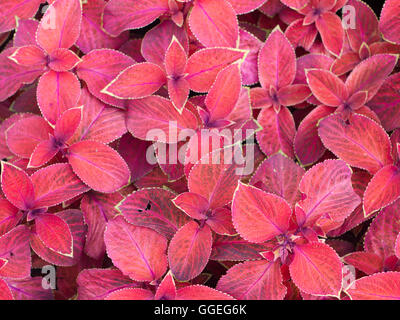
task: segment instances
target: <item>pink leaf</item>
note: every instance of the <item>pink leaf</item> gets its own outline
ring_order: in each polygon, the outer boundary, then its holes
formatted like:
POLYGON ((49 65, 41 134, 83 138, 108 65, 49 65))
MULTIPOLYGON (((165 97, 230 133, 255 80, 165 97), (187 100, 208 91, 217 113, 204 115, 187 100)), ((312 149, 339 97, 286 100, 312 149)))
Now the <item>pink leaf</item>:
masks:
POLYGON ((300 162, 305 166, 310 165, 314 163, 322 157, 326 150, 318 134, 318 124, 320 120, 328 116, 334 112, 334 108, 329 107, 321 105, 314 109, 303 119, 298 128, 294 141, 294 145, 295 153, 300 162))
POLYGON ((21 169, 9 163, 1 162, 2 166, 1 175, 1 179, 2 189, 7 199, 14 205, 18 208, 22 210, 28 210, 33 208, 35 195, 34 192, 34 187, 31 180, 27 174, 21 169))
POLYGON ((344 161, 338 160, 326 160, 307 171, 300 182, 299 189, 306 197, 305 199, 300 201, 298 204, 305 212, 305 221, 297 221, 300 223, 312 224, 314 222, 319 220, 323 221, 327 213, 329 220, 334 220, 331 222, 343 221, 361 202, 360 197, 354 192, 351 180, 352 170, 348 167, 344 161))
POLYGON ((55 49, 50 55, 49 57, 50 61, 48 65, 51 69, 57 72, 63 72, 68 71, 75 67, 81 60, 73 51, 66 49, 62 48, 58 48, 60 49, 55 49))
POLYGON ((61 141, 66 142, 73 136, 79 125, 81 121, 82 115, 82 108, 71 108, 62 113, 58 119, 54 130, 54 134, 55 138, 61 141))
POLYGON ((269 90, 270 86, 273 86, 278 89, 292 84, 294 80, 296 71, 296 56, 293 47, 279 28, 276 28, 269 36, 259 54, 259 79, 263 88, 269 90))
POLYGON ((383 54, 377 54, 361 62, 353 71, 349 76, 346 81, 346 85, 349 91, 349 96, 351 96, 355 93, 361 91, 368 91, 368 101, 376 94, 386 78, 390 75, 397 63, 398 59, 397 55, 383 54))
POLYGON ((128 130, 137 138, 150 141, 156 141, 164 143, 178 143, 177 139, 182 140, 187 137, 180 138, 182 130, 189 129, 195 130, 197 127, 197 120, 193 114, 188 110, 184 109, 181 115, 176 109, 170 101, 162 97, 154 95, 143 99, 130 101, 128 111, 126 117, 126 122, 128 130), (169 134, 176 132, 176 134, 169 134))
POLYGON ((36 31, 38 27, 39 23, 38 21, 32 18, 33 19, 22 19, 18 21, 18 24, 17 28, 15 32, 13 45, 16 47, 20 47, 28 45, 37 45, 35 37, 36 31))
POLYGON ((201 273, 205 267, 211 254, 212 238, 212 234, 210 229, 206 224, 202 227, 192 220, 180 229, 171 240, 168 251, 168 258, 170 267, 172 272, 177 279, 181 281, 185 281, 193 279, 201 273))
POLYGON ((313 94, 320 102, 328 106, 336 107, 345 102, 349 97, 348 91, 343 81, 331 72, 327 70, 321 70, 313 69, 306 72, 308 83, 313 94))
POLYGON ((173 192, 159 188, 150 188, 148 189, 141 189, 129 195, 118 205, 118 209, 129 222, 137 226, 147 227, 156 231, 170 240, 176 232, 191 219, 177 208, 172 201, 176 196, 173 192))
POLYGON ((192 285, 181 288, 177 292, 176 300, 233 300, 233 298, 227 294, 209 287, 202 285, 192 285))
POLYGON ((156 64, 163 68, 166 52, 172 40, 174 36, 183 48, 187 55, 189 51, 189 43, 188 36, 184 29, 177 26, 176 24, 169 20, 165 20, 146 33, 143 39, 141 47, 141 51, 146 61, 156 64))
POLYGON ((383 264, 384 262, 381 256, 371 252, 360 252, 354 252, 347 255, 343 258, 344 262, 354 267, 368 275, 371 275, 375 273, 380 272, 383 268, 383 264))
POLYGON ((175 204, 176 208, 177 207, 183 211, 189 216, 194 219, 201 220, 206 218, 206 213, 209 208, 209 204, 207 199, 200 195, 196 193, 186 192, 179 195, 171 201, 175 204))
POLYGON ((88 227, 88 232, 86 238, 85 246, 84 250, 87 255, 95 259, 101 259, 105 252, 104 235, 104 231, 106 227, 106 223, 117 215, 119 211, 114 207, 119 204, 123 199, 122 195, 117 192, 110 194, 103 194, 92 192, 87 194, 82 198, 80 206, 82 212, 86 223, 88 227))
POLYGON ((44 117, 50 124, 54 125, 62 113, 68 109, 76 107, 79 99, 81 89, 79 80, 72 72, 57 72, 50 70, 41 77, 38 83, 37 92, 37 98, 39 107, 44 117))
POLYGON ((400 198, 400 169, 395 166, 386 166, 377 172, 369 184, 364 195, 364 212, 365 216, 369 216, 383 208, 391 204, 400 198))
POLYGON ((47 58, 46 54, 42 49, 35 45, 29 45, 25 46, 18 47, 16 51, 8 58, 20 65, 29 67, 35 66, 44 70, 45 70, 46 66, 46 58, 47 58))
POLYGON ((270 261, 262 260, 260 261, 249 261, 236 265, 229 269, 226 275, 222 276, 217 285, 217 289, 227 293, 239 300, 283 300, 286 294, 287 289, 282 282, 283 281, 280 268, 280 262, 276 261, 270 261))
POLYGON ((370 173, 374 174, 386 165, 392 164, 391 147, 389 138, 385 131, 374 121, 364 116, 358 115, 353 115, 347 124, 340 115, 334 114, 322 120, 319 124, 319 134, 321 139, 325 146, 337 156, 345 161, 352 166, 368 170, 370 173))
POLYGON ((188 58, 186 73, 189 73, 185 78, 189 83, 191 89, 197 92, 208 92, 215 80, 218 73, 227 66, 244 58, 246 54, 244 50, 229 48, 205 48, 197 51, 188 58))
POLYGON ((82 89, 80 99, 77 106, 82 106, 82 118, 78 127, 72 139, 68 141, 70 143, 82 140, 92 140, 107 144, 115 140, 125 134, 127 130, 125 122, 125 113, 121 110, 107 106, 91 94, 89 92, 86 87, 82 89))
POLYGON ((136 62, 133 59, 119 51, 108 49, 98 49, 90 52, 82 58, 82 62, 77 65, 77 74, 80 79, 84 80, 87 85, 89 92, 102 101, 111 105, 123 108, 125 107, 125 102, 119 99, 110 96, 101 92, 118 74, 136 62))
POLYGON ((281 154, 276 154, 267 159, 261 164, 253 175, 250 181, 250 184, 258 187, 268 193, 272 193, 283 198, 292 206, 301 198, 298 189, 299 184, 305 172, 303 168, 298 165, 292 160, 281 154))
POLYGON ((49 134, 53 132, 52 128, 48 124, 41 116, 32 115, 17 122, 6 131, 6 137, 7 145, 10 151, 22 158, 29 158, 33 152, 35 148, 41 141, 49 139, 49 134))
POLYGON ((105 233, 105 241, 108 254, 116 266, 125 274, 131 278, 138 281, 151 281, 159 279, 163 275, 167 268, 167 259, 166 254, 167 244, 167 240, 156 232, 150 229, 142 227, 137 227, 127 223, 123 217, 118 216, 113 220, 109 221, 105 233))
POLYGON ((373 221, 370 226, 368 231, 365 236, 364 245, 365 251, 374 253, 385 259, 395 254, 394 248, 397 236, 400 231, 400 226, 398 222, 400 215, 399 207, 400 203, 398 200, 397 202, 390 206, 382 210, 382 211, 373 221))
POLYGON ((149 96, 157 91, 166 81, 166 77, 164 71, 158 66, 152 63, 145 62, 147 63, 139 63, 127 68, 123 71, 110 83, 100 92, 119 99, 140 99, 149 96))
POLYGON ((283 234, 289 229, 289 221, 291 214, 291 209, 288 203, 283 199, 275 195, 267 193, 254 187, 239 182, 238 187, 234 194, 232 206, 232 218, 235 228, 243 238, 251 242, 260 243, 272 239, 276 236, 283 234))
POLYGON ((68 149, 68 160, 71 165, 73 170, 83 182, 93 189, 100 192, 107 193, 111 193, 116 191, 126 185, 127 185, 130 179, 130 172, 128 166, 119 154, 115 150, 108 146, 94 141, 85 140, 74 144, 68 149))
POLYGON ((25 19, 33 17, 38 10, 40 4, 44 2, 43 0, 27 0, 29 1, 21 0, 3 0, 0 6, 1 11, 0 16, 0 33, 8 31, 14 29, 16 26, 16 21, 15 17, 18 16, 19 19, 25 19))
POLYGON ((344 30, 342 25, 342 21, 339 16, 332 12, 324 12, 316 22, 316 26, 321 36, 323 44, 328 51, 337 57, 341 55, 343 47, 344 39, 344 30))
POLYGON ((67 49, 74 45, 79 36, 82 16, 82 5, 80 0, 57 0, 48 7, 38 27, 36 35, 37 42, 44 50, 50 54, 56 49, 61 48, 65 48, 67 49))
POLYGON ((294 246, 294 258, 289 267, 291 278, 299 289, 310 294, 324 296, 334 296, 338 297, 342 286, 342 263, 337 254, 332 248, 325 244, 316 242, 294 246))
POLYGON ((6 280, 0 279, 0 300, 14 300, 14 298, 11 290, 7 284, 6 280))
POLYGON ((207 47, 230 47, 235 48, 238 37, 238 23, 235 12, 231 5, 225 0, 216 1, 208 0, 196 0, 189 17, 189 24, 191 30, 203 45, 207 47))
POLYGON ((68 257, 73 257, 73 239, 71 231, 67 223, 61 218, 53 214, 40 214, 35 220, 35 226, 36 232, 38 236, 45 246, 57 253, 64 255, 68 257))
POLYGON ((278 114, 273 108, 265 108, 259 113, 258 119, 259 125, 264 129, 256 133, 257 141, 259 142, 260 148, 268 157, 276 153, 281 152, 291 158, 294 158, 293 142, 296 132, 293 116, 287 108, 282 108, 278 114))
POLYGON ((31 177, 35 192, 35 207, 37 208, 53 206, 73 198, 89 190, 74 173, 69 165, 65 163, 59 163, 49 166, 48 166, 35 172, 31 177))
POLYGON ((124 288, 122 289, 116 290, 107 295, 104 300, 153 300, 154 296, 154 295, 150 290, 139 288, 124 288))
POLYGON ((91 50, 104 48, 117 49, 128 40, 129 35, 128 31, 123 33, 117 37, 112 37, 105 32, 101 27, 103 10, 107 3, 103 0, 91 0, 83 4, 82 22, 80 35, 76 43, 82 52, 86 54, 90 52, 91 50))
POLYGON ((142 28, 154 21, 161 15, 168 12, 169 9, 168 4, 168 0, 145 0, 137 2, 133 2, 129 0, 111 0, 106 5, 102 19, 104 28, 111 36, 118 36, 123 30, 142 28))
POLYGON ((42 240, 38 236, 36 233, 31 233, 30 241, 31 247, 35 253, 49 263, 53 264, 57 266, 71 266, 75 265, 80 261, 86 234, 86 229, 84 225, 83 220, 82 213, 78 210, 72 209, 62 211, 55 214, 54 215, 60 218, 67 223, 73 238, 73 256, 69 256, 60 254, 46 247, 42 240))
POLYGON ((13 205, 8 201, 5 199, 0 199, 0 236, 1 236, 9 231, 16 226, 22 217, 22 215, 20 211, 13 205))
POLYGON ((382 10, 380 19, 379 28, 382 33, 384 38, 389 41, 396 43, 400 43, 400 39, 399 34, 400 34, 399 25, 400 18, 399 16, 400 4, 395 0, 386 0, 384 6, 382 10))
POLYGON ((23 279, 30 276, 31 262, 31 256, 29 244, 29 230, 25 225, 20 225, 0 237, 0 260, 5 261, 5 265, 0 267, 0 277, 15 279, 23 279))
POLYGON ((379 273, 366 277, 364 277, 355 281, 354 286, 347 291, 352 300, 400 300, 400 272, 387 272, 383 273, 379 273))

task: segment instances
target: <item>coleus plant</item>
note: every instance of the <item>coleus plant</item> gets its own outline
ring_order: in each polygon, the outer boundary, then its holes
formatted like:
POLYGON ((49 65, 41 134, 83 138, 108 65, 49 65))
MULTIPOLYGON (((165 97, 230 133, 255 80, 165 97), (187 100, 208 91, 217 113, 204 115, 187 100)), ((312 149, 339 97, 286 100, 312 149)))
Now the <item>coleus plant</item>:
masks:
POLYGON ((398 58, 400 51, 400 8, 398 0, 389 0, 375 11, 361 0, 3 0, 0 4, 0 148, 1 168, 0 221, 0 299, 169 300, 240 299, 400 299, 400 159, 400 78, 398 58), (45 289, 35 270, 51 265, 56 266, 57 289, 45 289), (339 17, 343 8, 344 19, 354 20, 350 27, 339 17), (251 162, 251 173, 243 170, 251 162))

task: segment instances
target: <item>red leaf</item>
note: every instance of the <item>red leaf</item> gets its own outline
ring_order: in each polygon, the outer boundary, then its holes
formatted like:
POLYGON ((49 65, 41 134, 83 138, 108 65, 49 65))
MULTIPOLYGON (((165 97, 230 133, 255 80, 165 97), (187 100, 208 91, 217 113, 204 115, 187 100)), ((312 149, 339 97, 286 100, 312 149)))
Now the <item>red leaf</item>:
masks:
POLYGON ((104 300, 153 300, 154 296, 154 295, 150 290, 139 288, 124 288, 122 289, 116 290, 107 295, 104 300))
POLYGON ((81 60, 73 51, 66 49, 60 48, 54 50, 49 57, 50 61, 48 65, 51 69, 57 72, 61 72, 68 71, 74 68, 81 60))
POLYGON ((188 36, 184 29, 177 26, 176 24, 169 20, 165 20, 146 33, 143 39, 140 51, 147 62, 150 62, 158 65, 163 68, 167 50, 171 43, 174 36, 183 48, 187 55, 189 51, 189 43, 188 36))
POLYGON ((236 261, 255 260, 259 260, 263 257, 260 254, 260 252, 268 251, 273 249, 275 245, 273 242, 269 243, 257 244, 251 243, 245 240, 238 235, 234 236, 225 236, 217 235, 214 239, 211 257, 210 258, 211 260, 224 261, 236 261))
POLYGON ((324 154, 326 150, 318 134, 318 124, 320 120, 328 116, 334 112, 334 108, 329 107, 321 105, 314 109, 303 119, 298 128, 294 141, 294 145, 295 153, 300 162, 305 166, 311 165, 320 159, 324 154))
POLYGON ((235 228, 243 238, 251 242, 260 243, 272 239, 277 236, 285 233, 289 227, 289 221, 291 214, 291 209, 288 203, 283 199, 275 195, 267 193, 254 187, 239 182, 238 186, 233 197, 232 210, 232 217, 235 228))
POLYGON ((205 48, 197 51, 188 58, 186 73, 189 73, 185 78, 189 83, 191 89, 197 92, 208 92, 215 80, 218 73, 223 69, 229 65, 244 58, 246 54, 244 50, 229 48, 205 48))
POLYGON ((31 233, 30 241, 31 247, 35 253, 49 263, 53 264, 57 266, 71 266, 75 265, 80 261, 86 234, 86 229, 84 225, 83 220, 82 213, 78 210, 71 209, 63 211, 53 214, 60 218, 67 223, 71 232, 73 240, 73 257, 68 256, 60 254, 46 247, 43 242, 36 233, 31 233))
POLYGON ((22 217, 22 213, 13 205, 7 200, 5 199, 0 199, 0 236, 1 236, 9 231, 16 226, 22 217))
POLYGON ((117 216, 115 219, 108 222, 104 238, 106 245, 108 255, 112 259, 114 264, 125 274, 131 278, 138 281, 153 281, 159 279, 165 272, 167 268, 167 258, 165 252, 167 248, 167 240, 162 236, 156 232, 150 229, 142 227, 137 227, 127 223, 123 217, 117 216))
POLYGON ((324 12, 316 22, 316 27, 321 35, 322 41, 325 47, 329 52, 337 57, 341 55, 344 43, 344 31, 342 21, 339 16, 332 12, 324 12))
POLYGON ((345 161, 352 166, 368 170, 370 173, 374 174, 386 165, 392 164, 391 147, 389 138, 385 131, 374 121, 364 116, 358 115, 353 115, 349 120, 348 125, 337 113, 322 120, 319 124, 319 134, 324 145, 337 156, 345 161))
POLYGON ((134 287, 136 286, 134 282, 129 278, 125 276, 117 269, 83 269, 79 274, 77 278, 78 290, 78 300, 101 300, 109 294, 114 291, 127 286, 134 287))
POLYGON ((343 257, 344 262, 354 267, 368 275, 371 275, 382 271, 384 262, 382 258, 378 255, 374 253, 370 252, 353 252, 343 257))
POLYGON ((82 198, 80 206, 82 212, 84 216, 85 223, 87 224, 88 228, 84 250, 87 255, 95 259, 101 259, 105 253, 104 234, 107 222, 116 216, 118 212, 115 206, 123 200, 122 195, 117 192, 110 194, 103 194, 91 192, 87 194, 82 198))
POLYGON ((190 285, 192 286, 187 286, 178 290, 177 293, 176 300, 233 300, 233 298, 227 294, 209 287, 202 285, 190 285))
POLYGON ((103 12, 107 2, 103 0, 91 0, 83 4, 82 22, 80 35, 76 43, 76 44, 82 52, 86 54, 90 52, 91 50, 104 48, 117 49, 129 39, 129 32, 123 32, 119 37, 112 37, 109 35, 101 28, 103 12))
POLYGON ((29 230, 25 225, 20 225, 0 237, 0 260, 6 263, 0 267, 0 277, 15 279, 23 279, 30 276, 31 262, 31 256, 29 244, 29 230))
POLYGON ((20 120, 13 125, 6 131, 6 137, 7 145, 10 151, 22 158, 30 158, 31 155, 36 147, 41 141, 49 139, 49 134, 53 132, 53 130, 43 118, 35 115, 31 115, 28 117, 20 120))
POLYGON ((175 284, 172 273, 170 270, 161 282, 157 289, 157 290, 154 297, 155 300, 175 300, 177 292, 175 284))
POLYGON ((298 221, 298 223, 311 225, 316 222, 321 226, 325 226, 325 228, 330 228, 330 223, 338 222, 342 221, 353 212, 356 207, 361 203, 361 199, 354 191, 351 180, 352 170, 348 167, 344 161, 338 160, 327 160, 322 163, 316 165, 305 173, 300 183, 299 188, 300 192, 305 195, 305 199, 300 201, 297 205, 303 209, 305 214, 305 221, 298 221), (324 221, 326 219, 329 221, 324 221))
POLYGON ((210 229, 206 224, 202 227, 195 222, 191 221, 181 228, 178 231, 172 239, 168 249, 168 258, 170 267, 173 274, 179 281, 187 281, 193 279, 201 273, 205 267, 211 254, 212 238, 212 234, 210 229))
POLYGON ((172 201, 176 196, 173 192, 160 188, 149 188, 136 191, 129 195, 118 205, 118 209, 123 214, 127 221, 135 225, 149 228, 154 230, 169 239, 185 224, 191 219, 177 208, 174 205, 172 201))
POLYGON ((366 277, 364 277, 355 281, 354 286, 350 288, 347 292, 352 300, 400 300, 400 272, 386 272, 384 273, 379 273, 366 277))
POLYGON ((6 281, 2 279, 0 279, 0 300, 14 300, 14 298, 12 293, 6 281))
POLYGON ((238 38, 238 23, 235 12, 231 5, 225 0, 216 1, 208 0, 196 0, 189 17, 189 21, 190 29, 204 46, 209 47, 230 47, 235 48, 238 38))
POLYGON ((36 232, 38 236, 45 246, 57 253, 64 255, 68 257, 73 257, 73 239, 71 231, 67 223, 61 218, 55 215, 51 214, 40 214, 35 220, 35 226, 36 232))
POLYGON ((235 63, 220 71, 205 100, 205 104, 210 115, 208 121, 210 124, 217 120, 226 118, 233 110, 239 98, 242 82, 240 72, 240 64, 235 63))
POLYGON ((265 108, 260 113, 257 120, 263 129, 256 134, 257 140, 259 142, 260 148, 268 157, 276 153, 281 152, 291 158, 294 158, 293 142, 296 132, 295 124, 292 113, 286 108, 281 108, 278 114, 273 108, 265 108))
POLYGON ((159 96, 154 95, 143 99, 130 101, 126 120, 128 130, 137 138, 149 141, 156 141, 164 143, 177 143, 178 141, 186 139, 186 135, 179 134, 186 129, 197 130, 197 120, 193 114, 188 109, 184 109, 181 114, 176 109, 170 101, 159 96))
POLYGON ((364 195, 364 213, 366 217, 369 216, 383 208, 391 204, 400 198, 400 169, 395 166, 386 166, 377 172, 369 184, 364 195))
POLYGON ((104 10, 103 17, 102 16, 104 29, 112 36, 118 36, 123 30, 142 28, 154 21, 161 15, 168 12, 169 9, 168 4, 168 0, 145 0, 137 2, 133 2, 129 0, 110 0, 107 4, 104 10))
POLYGON ((113 149, 106 145, 93 141, 86 140, 73 144, 68 151, 68 160, 73 170, 82 181, 94 190, 105 193, 111 193, 116 191, 127 185, 130 179, 130 174, 128 166, 119 154, 113 149))
POLYGON ((17 48, 11 56, 8 57, 16 63, 23 66, 34 66, 39 68, 43 68, 45 71, 46 63, 46 53, 42 49, 35 45, 29 45, 23 46, 17 48))
POLYGON ((179 195, 171 201, 175 204, 176 208, 177 207, 183 211, 189 216, 194 219, 201 220, 206 218, 206 213, 209 208, 209 204, 207 199, 200 195, 196 193, 186 192, 179 195))
POLYGON ((235 10, 236 14, 243 14, 248 13, 255 10, 261 6, 267 1, 265 0, 228 0, 228 1, 232 6, 235 10))
POLYGON ((59 163, 44 168, 35 172, 31 177, 35 193, 35 208, 50 207, 66 201, 75 197, 89 190, 74 173, 69 165, 64 163, 59 163))
POLYGON ((219 149, 205 156, 196 163, 191 170, 188 179, 188 188, 190 192, 196 193, 208 200, 210 209, 214 209, 222 207, 232 201, 232 197, 240 177, 240 173, 234 159, 231 161, 225 161, 225 154, 224 149, 219 149), (207 183, 202 182, 207 180, 207 183))
POLYGON ((10 202, 18 208, 22 210, 28 210, 33 208, 35 196, 33 183, 27 174, 21 169, 9 163, 1 162, 1 179, 2 189, 5 195, 10 202))
POLYGON ((292 84, 296 73, 296 56, 293 48, 290 43, 282 32, 278 26, 271 34, 270 34, 259 54, 259 78, 261 85, 264 89, 269 90, 271 85, 278 89, 292 84))
POLYGON ((236 265, 229 269, 226 275, 222 276, 217 285, 217 289, 227 293, 239 300, 283 300, 286 294, 287 288, 282 283, 283 280, 280 268, 280 262, 276 261, 271 262, 264 260, 260 261, 249 261, 236 265))
POLYGON ((69 143, 76 142, 82 140, 92 140, 107 144, 117 139, 126 133, 125 114, 123 111, 116 108, 109 107, 89 93, 86 87, 82 89, 80 99, 77 106, 82 106, 82 118, 80 124, 71 140, 69 140, 69 143))
POLYGON ((380 19, 379 28, 383 35, 385 39, 391 42, 400 43, 400 36, 399 38, 400 32, 399 25, 400 19, 398 13, 400 9, 400 4, 395 0, 386 0, 384 6, 382 10, 380 19))
POLYGON ((155 64, 146 62, 147 63, 139 63, 127 68, 123 71, 110 83, 100 92, 119 99, 140 99, 149 96, 157 91, 166 81, 164 70, 155 64))
POLYGON ((386 78, 390 75, 397 63, 398 59, 397 55, 383 54, 377 54, 360 63, 352 72, 349 76, 346 81, 346 85, 349 91, 349 97, 360 91, 368 91, 368 101, 376 94, 386 78))
POLYGON ((50 70, 41 77, 38 83, 37 92, 37 98, 39 107, 44 117, 50 124, 54 125, 63 112, 69 109, 77 106, 80 94, 80 83, 77 77, 72 72, 57 72, 50 70))
POLYGON ((71 108, 62 113, 62 114, 58 119, 54 130, 54 134, 55 138, 63 142, 67 142, 73 135, 77 129, 81 121, 82 115, 82 108, 71 108))
POLYGON ((291 278, 299 289, 310 294, 324 296, 333 296, 338 297, 342 286, 342 263, 337 254, 332 248, 325 244, 316 242, 300 245, 294 246, 294 258, 289 267, 291 278))
POLYGON ((336 107, 340 105, 346 101, 349 97, 348 91, 346 86, 342 80, 331 72, 327 70, 310 69, 312 70, 308 70, 306 74, 308 83, 313 94, 320 102, 328 106, 336 107))
POLYGON ((79 63, 76 69, 78 75, 80 79, 84 80, 87 85, 89 92, 102 101, 111 105, 124 108, 126 104, 124 101, 110 96, 101 92, 118 74, 136 62, 133 59, 119 51, 108 49, 98 49, 90 52, 83 57, 81 63, 79 63))
POLYGON ((261 164, 253 175, 250 181, 250 184, 258 187, 266 192, 275 194, 283 198, 292 206, 301 198, 298 189, 299 184, 305 172, 303 168, 298 165, 292 160, 281 154, 276 154, 265 160, 261 164))
POLYGON ((374 253, 385 259, 395 254, 394 250, 396 239, 400 230, 400 226, 398 222, 400 217, 400 202, 398 201, 390 206, 384 209, 373 221, 370 226, 368 231, 365 236, 364 245, 365 251, 374 253))
POLYGON ((16 21, 15 17, 18 16, 19 19, 25 19, 30 18, 34 16, 43 0, 27 0, 29 1, 21 0, 3 0, 0 6, 1 11, 0 18, 0 33, 8 31, 14 29, 16 26, 16 21))
POLYGON ((82 3, 78 0, 57 0, 48 7, 38 27, 36 35, 37 42, 44 50, 50 54, 56 49, 61 48, 65 48, 67 49, 74 45, 78 38, 80 33, 80 29, 82 12, 82 3))

